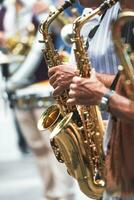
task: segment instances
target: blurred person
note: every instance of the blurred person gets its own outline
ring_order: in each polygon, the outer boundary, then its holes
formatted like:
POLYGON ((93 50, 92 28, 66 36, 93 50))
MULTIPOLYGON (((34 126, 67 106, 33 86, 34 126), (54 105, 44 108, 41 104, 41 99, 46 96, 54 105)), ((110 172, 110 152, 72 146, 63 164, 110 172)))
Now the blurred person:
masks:
MULTIPOLYGON (((0 2, 0 41, 1 61, 0 62, 1 66, 0 70, 1 72, 2 80, 3 84, 2 85, 7 83, 7 79, 9 78, 9 63, 7 58, 6 55, 8 52, 6 45, 6 41, 5 30, 4 21, 7 11, 7 7, 4 0, 0 2), (3 62, 3 58, 5 60, 6 58, 7 63, 3 62)), ((18 139, 18 145, 21 151, 26 153, 28 149, 28 147, 25 139, 20 128, 17 119, 16 121, 16 116, 13 111, 12 113, 13 121, 15 125, 16 131, 17 129, 18 139)), ((5 87, 6 86, 2 87, 2 92, 3 90, 2 97, 3 97, 5 102, 4 102, 7 106, 7 98, 9 103, 11 107, 11 103, 10 98, 11 96, 9 91, 8 93, 6 89, 5 87)))

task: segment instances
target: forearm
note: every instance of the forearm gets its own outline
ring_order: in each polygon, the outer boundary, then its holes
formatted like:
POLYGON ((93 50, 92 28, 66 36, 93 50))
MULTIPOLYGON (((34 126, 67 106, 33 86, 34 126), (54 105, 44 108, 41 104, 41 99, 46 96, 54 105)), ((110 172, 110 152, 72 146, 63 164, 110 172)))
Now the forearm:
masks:
POLYGON ((132 101, 128 99, 125 97, 121 96, 116 93, 115 93, 110 97, 109 102, 109 109, 111 114, 116 117, 129 122, 132 123, 134 123, 134 101, 132 101))
POLYGON ((115 77, 115 75, 111 75, 107 74, 96 73, 96 75, 99 81, 101 81, 105 86, 109 88, 111 85, 115 77))

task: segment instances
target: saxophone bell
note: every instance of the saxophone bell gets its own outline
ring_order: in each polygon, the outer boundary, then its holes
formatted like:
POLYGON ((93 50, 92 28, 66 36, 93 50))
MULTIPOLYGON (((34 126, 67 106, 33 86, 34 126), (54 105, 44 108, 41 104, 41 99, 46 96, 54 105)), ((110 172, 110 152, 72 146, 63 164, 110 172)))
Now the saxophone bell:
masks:
POLYGON ((61 120, 61 116, 60 109, 57 105, 53 105, 51 106, 46 110, 42 113, 37 125, 38 129, 41 131, 49 129, 51 132, 53 129, 52 127, 56 126, 55 125, 56 122, 57 124, 57 120, 61 120))
POLYGON ((62 158, 60 162, 63 160, 67 168, 67 170, 69 174, 70 175, 76 179, 82 192, 88 196, 94 199, 99 199, 104 190, 105 184, 105 183, 102 177, 104 176, 96 169, 96 170, 94 174, 93 179, 91 179, 92 173, 90 165, 93 165, 93 163, 90 163, 89 159, 88 159, 85 147, 86 140, 84 140, 83 136, 78 129, 72 122, 72 119, 73 113, 68 113, 57 125, 53 130, 53 131, 50 136, 50 141, 53 148, 53 150, 58 160, 59 160, 59 157, 62 158), (52 145, 56 143, 56 146, 52 145))

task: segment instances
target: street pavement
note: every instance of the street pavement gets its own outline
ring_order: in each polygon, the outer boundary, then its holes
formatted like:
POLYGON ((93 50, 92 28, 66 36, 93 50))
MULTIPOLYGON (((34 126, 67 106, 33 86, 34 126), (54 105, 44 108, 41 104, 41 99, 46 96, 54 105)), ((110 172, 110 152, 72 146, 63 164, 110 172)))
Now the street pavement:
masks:
MULTIPOLYGON (((43 191, 41 179, 39 175, 37 170, 35 161, 34 156, 31 152, 27 154, 22 154, 19 149, 17 143, 17 135, 14 124, 12 119, 12 115, 10 110, 7 105, 5 110, 5 107, 2 99, 0 97, 0 200, 42 200, 42 196, 43 191)), ((88 198, 77 188, 77 193, 78 195, 77 200, 90 200, 92 199, 88 198)))
POLYGON ((11 113, 7 105, 5 110, 4 105, 2 98, 1 100, 0 98, 0 200, 41 200, 42 196, 42 186, 41 182, 40 177, 37 170, 35 161, 33 156, 32 153, 28 154, 22 154, 19 149, 17 145, 17 134, 12 120, 11 113))

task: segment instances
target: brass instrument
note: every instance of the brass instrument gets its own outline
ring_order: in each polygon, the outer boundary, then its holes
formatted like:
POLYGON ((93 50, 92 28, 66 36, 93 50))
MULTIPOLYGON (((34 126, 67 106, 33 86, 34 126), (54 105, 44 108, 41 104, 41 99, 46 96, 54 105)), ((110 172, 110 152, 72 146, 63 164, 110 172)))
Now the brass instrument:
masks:
POLYGON ((25 56, 29 53, 29 49, 30 50, 32 45, 35 38, 35 31, 36 33, 35 27, 33 23, 30 23, 27 28, 26 30, 27 32, 27 36, 21 36, 19 32, 17 32, 15 36, 9 37, 6 38, 6 42, 5 45, 10 54, 15 55, 21 55, 25 56))
MULTIPOLYGON (((75 106, 68 106, 66 102, 68 98, 68 92, 66 89, 63 94, 57 98, 56 97, 57 104, 55 105, 50 106, 46 111, 42 113, 41 117, 39 120, 38 125, 38 129, 41 130, 46 130, 48 129, 52 131, 59 122, 67 113, 73 112, 73 116, 72 117, 74 121, 75 124, 77 124, 77 126, 81 126, 80 119, 77 109, 75 106)), ((71 6, 74 1, 72 0, 68 1, 66 1, 65 4, 55 11, 49 14, 49 15, 45 21, 40 25, 40 31, 43 35, 44 42, 45 44, 45 48, 43 51, 46 62, 49 68, 63 63, 60 56, 57 51, 56 49, 55 51, 54 45, 52 40, 51 35, 49 32, 49 28, 51 24, 63 10, 71 6)), ((59 149, 54 141, 55 140, 51 141, 51 144, 54 151, 55 155, 59 162, 64 162, 64 161, 61 157, 61 152, 60 154, 59 149)))
MULTIPOLYGON (((59 13, 61 14, 57 16, 53 23, 55 23, 59 26, 57 27, 61 29, 64 25, 65 25, 69 23, 70 23, 70 18, 68 17, 62 12, 63 13, 59 13)), ((49 11, 52 13, 56 12, 57 8, 53 5, 50 5, 49 7, 49 11)))
MULTIPOLYGON (((134 84, 133 80, 134 74, 134 67, 128 54, 127 50, 124 46, 124 45, 121 40, 121 29, 125 24, 126 22, 134 20, 134 11, 128 10, 120 13, 118 19, 113 23, 112 30, 113 41, 115 45, 115 49, 120 60, 120 62, 121 66, 119 66, 119 70, 124 74, 126 79, 125 84, 129 84, 132 89, 133 93, 134 91, 134 84)), ((132 99, 134 98, 133 96, 132 99)))
MULTIPOLYGON (((104 174, 103 175, 104 161, 104 157, 102 147, 102 143, 104 128, 100 112, 96 106, 91 106, 89 107, 85 106, 77 107, 82 124, 82 126, 78 128, 72 123, 72 113, 67 114, 55 128, 50 136, 51 144, 54 140, 57 145, 55 149, 58 148, 67 167, 68 172, 77 180, 80 188, 87 196, 92 198, 97 199, 101 197, 105 187, 104 174)), ((75 45, 75 51, 74 49, 77 65, 80 72, 80 76, 85 77, 90 77, 90 72, 91 68, 85 47, 83 47, 83 39, 80 35, 80 30, 84 23, 85 23, 97 14, 101 14, 117 2, 112 0, 110 1, 105 1, 100 7, 96 9, 92 12, 86 15, 78 17, 73 24, 73 35, 74 33, 73 41, 75 45)))
MULTIPOLYGON (((14 56, 27 56, 32 46, 33 42, 35 38, 36 30, 35 24, 31 22, 29 22, 29 24, 22 29, 20 29, 16 23, 16 29, 17 29, 14 35, 12 36, 10 36, 10 35, 6 37, 5 47, 7 48, 8 52, 14 56)), ((17 19, 18 17, 19 13, 23 8, 24 10, 24 6, 22 2, 17 0, 11 0, 11 3, 15 9, 15 15, 17 19)))

